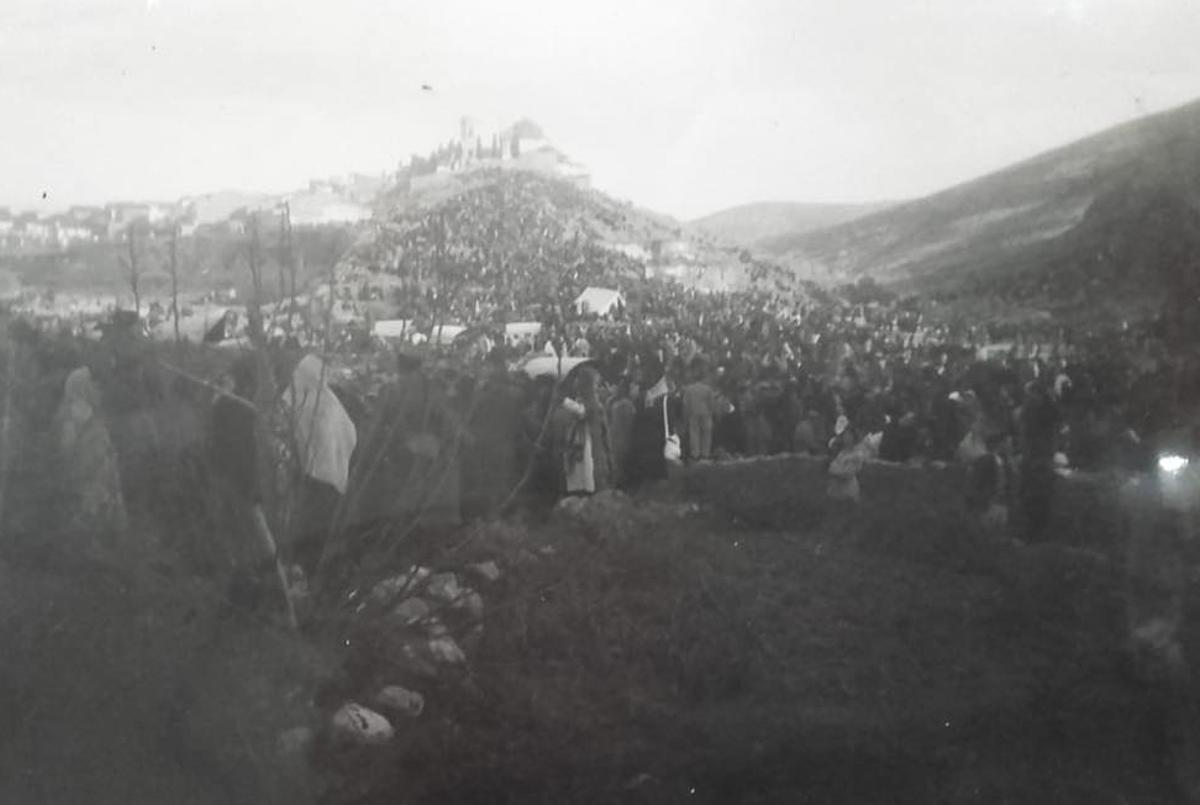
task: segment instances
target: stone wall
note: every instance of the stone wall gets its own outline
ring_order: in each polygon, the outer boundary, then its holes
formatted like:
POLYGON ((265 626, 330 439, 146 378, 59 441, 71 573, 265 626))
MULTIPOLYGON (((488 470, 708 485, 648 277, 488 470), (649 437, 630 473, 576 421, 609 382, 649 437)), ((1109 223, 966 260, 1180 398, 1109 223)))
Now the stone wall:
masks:
MULTIPOLYGON (((828 518, 833 502, 825 497, 825 460, 804 456, 785 456, 696 465, 682 470, 680 483, 687 497, 716 506, 746 522, 765 528, 791 529, 816 526, 828 518)), ((863 498, 858 510, 866 517, 883 519, 896 526, 922 526, 934 522, 953 524, 965 521, 965 468, 955 464, 918 467, 871 461, 859 476, 863 498)), ((1058 478, 1051 531, 1056 542, 1106 551, 1115 546, 1123 520, 1119 498, 1120 480, 1110 476, 1074 474, 1058 478)))

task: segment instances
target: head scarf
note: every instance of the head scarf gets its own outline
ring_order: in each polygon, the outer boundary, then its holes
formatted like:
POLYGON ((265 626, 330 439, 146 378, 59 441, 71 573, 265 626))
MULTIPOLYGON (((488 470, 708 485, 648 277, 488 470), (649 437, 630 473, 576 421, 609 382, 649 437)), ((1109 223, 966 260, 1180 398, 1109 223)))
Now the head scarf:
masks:
POLYGON ((344 495, 347 486, 350 460, 357 441, 355 426, 338 399, 325 381, 327 369, 319 357, 310 354, 300 361, 293 373, 292 382, 284 392, 283 401, 292 419, 296 450, 303 472, 313 479, 328 483, 344 495))

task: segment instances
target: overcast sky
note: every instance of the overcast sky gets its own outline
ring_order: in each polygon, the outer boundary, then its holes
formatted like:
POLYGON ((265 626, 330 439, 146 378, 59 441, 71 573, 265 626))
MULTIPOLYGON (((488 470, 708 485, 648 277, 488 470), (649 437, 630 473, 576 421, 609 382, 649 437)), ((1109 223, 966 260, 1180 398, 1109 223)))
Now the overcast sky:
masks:
POLYGON ((560 148, 592 169, 595 186, 642 205, 687 218, 751 200, 860 201, 917 196, 975 176, 1116 123, 1200 97, 1200 0, 942 0, 516 0, 4 0, 0 15, 0 206, 47 209, 117 199, 169 199, 226 188, 283 192, 316 177, 354 171, 377 173, 454 135, 460 115, 535 119, 560 148))

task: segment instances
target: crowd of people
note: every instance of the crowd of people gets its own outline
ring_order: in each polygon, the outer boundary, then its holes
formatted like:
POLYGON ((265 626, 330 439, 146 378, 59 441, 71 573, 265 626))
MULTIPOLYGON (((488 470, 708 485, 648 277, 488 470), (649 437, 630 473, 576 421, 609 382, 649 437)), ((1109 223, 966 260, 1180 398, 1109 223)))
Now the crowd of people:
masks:
POLYGON ((1149 436, 1181 423, 1179 417, 1200 388, 1196 371, 1172 357, 1156 324, 1074 332, 1047 322, 988 326, 957 320, 907 299, 852 303, 840 298, 790 300, 765 292, 703 293, 668 283, 642 282, 631 295, 629 306, 611 316, 574 317, 559 304, 540 318, 541 330, 514 341, 484 315, 464 318, 471 326, 456 346, 457 367, 509 367, 520 398, 534 408, 520 432, 525 453, 540 457, 534 481, 548 495, 585 494, 609 487, 631 490, 666 475, 675 440, 680 463, 799 453, 824 457, 829 464, 831 496, 857 498, 856 471, 867 458, 910 464, 960 461, 970 466, 969 506, 986 517, 1007 503, 1018 503, 1035 535, 1044 519, 1058 472, 1141 468, 1149 456, 1149 436), (557 385, 550 376, 529 382, 519 371, 535 357, 586 360, 557 385), (539 413, 550 421, 542 440, 537 438, 539 413))

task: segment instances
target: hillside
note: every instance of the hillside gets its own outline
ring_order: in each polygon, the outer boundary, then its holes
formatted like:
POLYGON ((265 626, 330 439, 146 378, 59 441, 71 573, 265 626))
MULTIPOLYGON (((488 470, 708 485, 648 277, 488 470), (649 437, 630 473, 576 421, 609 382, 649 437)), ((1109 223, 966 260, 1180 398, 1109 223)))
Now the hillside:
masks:
POLYGON ((831 228, 779 239, 767 245, 803 276, 822 275, 848 278, 867 275, 904 287, 949 293, 984 293, 1050 307, 1098 301, 1146 302, 1165 293, 1163 260, 1175 260, 1157 247, 1163 241, 1187 242, 1189 222, 1200 194, 1200 102, 1122 125, 965 184, 831 228), (1126 290, 1122 300, 1113 281, 1126 290))
POLYGON ((649 214, 597 191, 539 172, 507 168, 486 169, 437 175, 437 181, 391 197, 392 209, 380 217, 374 235, 354 249, 342 263, 339 279, 341 296, 357 299, 371 296, 374 289, 398 299, 396 315, 433 315, 431 298, 436 294, 452 319, 469 320, 496 314, 521 317, 568 304, 586 285, 620 287, 633 302, 638 290, 658 281, 678 281, 696 288, 736 290, 773 285, 784 275, 778 266, 754 260, 735 247, 722 248, 690 233, 669 219, 649 214))
POLYGON ((834 204, 791 202, 755 202, 725 209, 689 222, 689 227, 723 241, 744 246, 770 248, 771 244, 783 239, 848 222, 892 206, 890 202, 862 204, 834 204))

